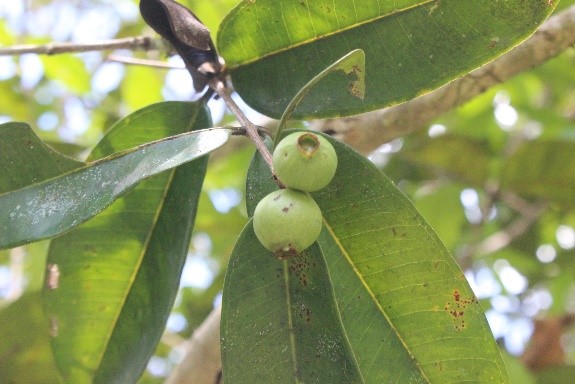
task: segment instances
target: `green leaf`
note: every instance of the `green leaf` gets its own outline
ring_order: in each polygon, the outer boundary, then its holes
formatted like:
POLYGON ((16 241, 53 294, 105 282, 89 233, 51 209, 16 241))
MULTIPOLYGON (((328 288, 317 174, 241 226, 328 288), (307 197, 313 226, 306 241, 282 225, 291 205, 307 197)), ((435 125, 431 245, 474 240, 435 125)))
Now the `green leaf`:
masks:
POLYGON ((479 187, 483 186, 486 180, 490 175, 490 155, 488 143, 484 140, 475 140, 459 135, 445 135, 435 138, 408 143, 396 156, 403 162, 413 163, 424 168, 429 168, 434 170, 439 174, 445 174, 449 177, 479 187))
POLYGON ((292 114, 297 107, 308 93, 329 74, 340 70, 349 75, 353 75, 356 79, 351 81, 348 86, 348 92, 358 98, 363 99, 365 94, 365 53, 361 50, 355 50, 350 52, 329 66, 313 78, 301 89, 297 93, 287 106, 281 117, 276 133, 275 147, 281 134, 292 114))
POLYGON ((0 20, 0 43, 5 46, 9 46, 15 44, 15 37, 13 36, 13 32, 8 28, 6 20, 0 20))
POLYGON ((372 377, 368 382, 407 382, 406 377, 422 382, 441 383, 466 381, 489 383, 508 382, 503 361, 480 306, 460 269, 431 228, 416 210, 411 202, 374 165, 351 149, 333 140, 341 166, 330 186, 313 195, 321 208, 331 236, 318 239, 326 258, 329 272, 334 281, 334 291, 341 309, 341 317, 364 377, 372 377), (398 370, 373 370, 373 360, 379 360, 384 367, 403 367, 398 370))
POLYGON ((87 70, 84 61, 79 57, 71 55, 58 55, 56 56, 41 56, 41 58, 46 76, 51 79, 61 83, 71 90, 80 94, 84 94, 89 92, 91 88, 90 81, 90 75, 87 70))
POLYGON ((560 366, 550 367, 537 373, 536 376, 538 384, 567 384, 571 383, 575 374, 575 365, 558 365, 560 366))
POLYGON ((501 177, 501 187, 512 190, 516 193, 525 196, 542 198, 552 200, 567 206, 572 206, 575 193, 575 159, 572 154, 575 149, 575 142, 567 141, 530 141, 522 144, 520 148, 515 152, 504 165, 501 177))
MULTIPOLYGON (((36 108, 30 106, 30 100, 26 94, 13 91, 18 88, 20 83, 16 77, 13 78, 4 80, 0 82, 0 92, 3 96, 0 99, 0 110, 2 110, 4 115, 11 119, 18 120, 29 120, 31 115, 36 116, 37 110, 36 108)), ((37 109, 43 108, 41 107, 37 109)))
POLYGON ((163 84, 163 80, 155 69, 143 66, 126 66, 126 74, 121 85, 121 93, 123 101, 133 110, 138 109, 156 102, 162 99, 161 92, 163 84), (146 86, 142 87, 144 81, 146 86))
MULTIPOLYGON (((162 173, 140 183, 129 193, 120 198, 100 214, 66 234, 52 241, 48 257, 45 297, 46 311, 50 320, 55 360, 67 383, 134 383, 144 369, 162 334, 178 289, 181 271, 186 257, 207 161, 205 156, 167 172, 162 173)), ((150 106, 129 116, 114 126, 92 153, 92 159, 163 137, 211 125, 209 113, 197 104, 168 102, 150 106)))
POLYGON ((258 111, 279 118, 291 99, 312 77, 351 50, 362 49, 366 55, 366 94, 363 101, 341 91, 347 87, 348 79, 340 75, 314 89, 294 113, 297 118, 349 115, 408 100, 434 89, 480 66, 507 51, 529 36, 554 9, 554 5, 542 0, 515 0, 495 2, 489 0, 469 1, 452 0, 432 1, 413 0, 385 1, 368 0, 360 2, 350 0, 326 1, 267 0, 244 0, 223 20, 217 39, 219 52, 225 59, 236 90, 247 103, 258 111))
POLYGON ((505 363, 507 371, 509 375, 510 379, 510 384, 537 384, 535 379, 524 363, 520 361, 518 357, 512 356, 505 352, 502 352, 502 357, 505 363))
POLYGON ((460 244, 462 236, 462 229, 468 225, 468 221, 462 208, 460 199, 461 193, 464 187, 457 184, 448 183, 439 186, 428 193, 418 193, 414 203, 418 210, 431 226, 440 238, 448 250, 454 249, 460 244))
POLYGON ((0 194, 16 190, 48 179, 83 166, 84 163, 76 161, 59 153, 42 143, 26 123, 14 122, 0 124, 0 151, 3 160, 0 164, 0 194))
POLYGON ((224 284, 221 333, 224 381, 237 384, 246 383, 363 383, 342 328, 330 281, 327 277, 326 266, 318 246, 314 245, 296 258, 281 262, 262 246, 256 238, 250 221, 240 236, 232 255, 224 284))
MULTIPOLYGON (((480 306, 459 268, 435 234, 406 197, 374 165, 345 145, 330 139, 338 155, 338 170, 334 179, 326 188, 313 194, 324 215, 324 229, 318 242, 327 270, 314 275, 314 282, 324 281, 314 295, 330 297, 332 293, 320 290, 330 286, 336 300, 337 319, 331 326, 343 331, 342 339, 347 340, 364 383, 446 383, 451 382, 508 383, 504 364, 480 306)), ((285 290, 286 298, 281 301, 264 298, 280 288, 277 275, 260 266, 269 263, 269 252, 257 251, 256 245, 251 245, 251 257, 258 260, 258 267, 238 273, 249 261, 232 257, 224 300, 222 320, 224 359, 228 349, 239 346, 261 356, 268 356, 267 364, 250 364, 250 371, 265 371, 268 364, 283 365, 292 364, 281 359, 269 361, 270 356, 276 358, 279 347, 288 348, 284 340, 265 333, 270 324, 259 319, 284 314, 284 320, 278 328, 285 333, 291 329, 296 341, 300 340, 301 330, 285 325, 286 308, 298 309, 296 301, 285 290), (252 306, 246 303, 254 296, 258 297, 252 306), (235 307, 234 300, 241 300, 245 305, 235 307), (236 272, 240 276, 232 281, 236 272)), ((262 159, 255 159, 248 176, 248 212, 271 187, 269 171, 265 171, 262 159)), ((303 339, 308 349, 317 348, 317 339, 303 339)), ((306 265, 307 256, 289 261, 295 265, 306 265)), ((237 247, 244 248, 247 241, 244 235, 237 247)), ((272 326, 277 328, 280 318, 272 317, 272 326)), ((282 270, 282 263, 275 260, 278 271, 282 270)), ((320 378, 315 382, 331 382, 320 378)))
POLYGON ((3 340, 0 344, 0 383, 19 383, 34 384, 59 383, 59 376, 54 363, 50 349, 50 341, 46 330, 48 326, 42 307, 40 293, 26 294, 7 307, 0 310, 0 340, 3 340))
MULTIPOLYGON (((44 181, 0 195, 0 248, 12 247, 20 244, 58 235, 94 216, 142 180, 202 156, 224 144, 229 139, 230 131, 226 129, 208 129, 165 138, 120 152, 44 181)), ((137 117, 150 112, 144 110, 137 117)))

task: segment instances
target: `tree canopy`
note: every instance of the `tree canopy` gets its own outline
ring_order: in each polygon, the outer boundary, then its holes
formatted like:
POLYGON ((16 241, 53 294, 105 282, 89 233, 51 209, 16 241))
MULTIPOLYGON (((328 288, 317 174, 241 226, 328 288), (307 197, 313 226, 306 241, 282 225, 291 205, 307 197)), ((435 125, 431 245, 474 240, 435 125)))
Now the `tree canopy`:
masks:
POLYGON ((204 53, 216 48, 225 61, 232 98, 262 133, 278 129, 315 129, 334 145, 340 162, 331 185, 311 194, 323 212, 323 228, 318 241, 298 258, 284 261, 268 256, 255 237, 250 218, 258 200, 277 187, 264 158, 254 154, 254 146, 242 136, 247 124, 217 96, 202 105, 201 81, 213 86, 212 73, 188 74, 190 62, 180 58, 186 47, 166 43, 145 23, 134 0, 88 2, 34 1, 0 5, 0 281, 0 366, 0 382, 55 383, 65 378, 77 382, 185 383, 186 338, 209 336, 216 351, 204 368, 219 371, 219 312, 223 301, 221 333, 225 377, 252 382, 263 375, 288 383, 295 376, 312 381, 320 371, 334 382, 452 382, 568 383, 573 378, 575 261, 575 133, 575 6, 573 1, 460 2, 456 0, 383 2, 263 0, 182 1, 212 33, 213 45, 202 46, 204 53), (392 372, 373 368, 373 362, 397 368, 392 372))

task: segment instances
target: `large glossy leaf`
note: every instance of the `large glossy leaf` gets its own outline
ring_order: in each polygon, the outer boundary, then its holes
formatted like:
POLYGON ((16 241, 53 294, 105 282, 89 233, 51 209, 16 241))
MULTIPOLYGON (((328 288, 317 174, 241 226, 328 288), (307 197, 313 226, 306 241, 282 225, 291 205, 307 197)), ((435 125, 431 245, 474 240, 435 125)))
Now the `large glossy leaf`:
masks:
POLYGON ((349 384, 362 382, 353 354, 349 347, 339 319, 339 315, 325 263, 319 247, 315 245, 299 256, 286 261, 279 261, 258 242, 250 221, 240 237, 230 260, 224 286, 221 329, 224 381, 234 383, 336 383, 349 384))
POLYGON ((363 102, 343 91, 349 82, 346 76, 334 75, 311 93, 295 112, 294 117, 322 117, 354 114, 407 100, 436 88, 461 75, 491 60, 516 45, 532 33, 554 8, 555 3, 541 0, 512 0, 501 2, 486 0, 471 1, 451 0, 432 1, 414 0, 387 1, 365 0, 311 1, 289 0, 243 0, 223 21, 218 34, 218 49, 226 61, 236 89, 245 101, 255 109, 270 116, 279 117, 295 93, 318 73, 351 50, 362 49, 366 55, 366 93, 363 102))
MULTIPOLYGON (((314 294, 320 297, 335 297, 335 309, 338 315, 332 325, 342 336, 353 355, 363 383, 451 383, 455 382, 508 383, 504 365, 481 308, 457 265, 428 225, 405 196, 372 164, 351 149, 332 140, 339 158, 338 171, 332 183, 323 190, 313 194, 324 215, 324 228, 318 241, 320 253, 327 268, 314 274, 314 282, 319 287, 314 294)), ((252 244, 248 256, 233 255, 228 271, 222 319, 224 368, 236 373, 240 367, 231 367, 240 352, 268 356, 265 364, 251 364, 252 380, 258 371, 265 372, 272 363, 275 370, 284 369, 294 360, 273 359, 282 348, 291 349, 298 361, 306 361, 306 351, 319 348, 320 339, 305 335, 300 328, 285 326, 288 310, 298 314, 296 295, 282 286, 281 275, 296 279, 300 272, 276 261, 278 273, 268 272, 271 254, 252 244), (286 296, 283 300, 271 299, 282 289, 286 296), (247 268, 252 259, 257 260, 258 267, 247 268), (289 344, 285 342, 285 332, 293 334, 289 344), (303 341, 302 352, 291 345, 303 341), (244 305, 235 305, 236 299, 244 305)), ((256 160, 250 170, 248 181, 249 212, 262 196, 273 187, 269 173, 260 160, 256 160)), ((307 268, 308 254, 289 262, 307 268)), ((242 249, 251 232, 249 226, 237 246, 242 249)), ((249 382, 235 379, 244 376, 232 376, 234 383, 249 382)), ((319 374, 330 374, 322 370, 319 374)))
MULTIPOLYGON (((101 211, 116 199, 142 180, 169 169, 202 156, 224 144, 230 135, 230 131, 225 129, 211 129, 170 137, 129 149, 89 163, 41 182, 35 183, 0 195, 0 248, 7 248, 24 243, 58 235, 83 222, 101 211)), ((25 125, 5 126, 0 128, 13 131, 22 131, 21 135, 12 135, 15 141, 5 143, 17 145, 26 137, 33 135, 29 127, 25 125)), ((37 161, 45 157, 52 159, 51 163, 70 168, 71 160, 64 162, 60 158, 43 149, 33 154, 33 159, 37 161)), ((20 178, 19 173, 9 176, 16 180, 20 178)), ((22 157, 18 155, 8 161, 17 161, 22 157)), ((15 170, 25 170, 24 166, 15 170)), ((30 176, 22 176, 26 180, 30 176)))
POLYGON ((55 384, 60 383, 58 374, 51 354, 49 337, 46 332, 47 324, 43 311, 40 292, 27 293, 9 306, 0 309, 0 348, 0 383, 55 384))
POLYGON ((412 377, 423 382, 444 383, 465 381, 491 383, 507 382, 504 365, 480 306, 457 265, 433 231, 405 196, 372 164, 349 148, 334 142, 341 167, 331 186, 313 195, 324 213, 326 225, 331 236, 323 236, 319 239, 332 279, 342 282, 334 285, 334 290, 342 311, 341 316, 360 366, 364 371, 373 373, 374 382, 406 382, 405 377, 412 377), (373 369, 373 360, 379 360, 383 366, 400 366, 406 368, 398 372, 373 369), (386 340, 384 348, 373 340, 386 340))
MULTIPOLYGON (((52 241, 48 257, 45 298, 47 312, 51 326, 53 351, 57 364, 67 383, 131 383, 136 382, 161 337, 178 289, 180 275, 186 256, 207 161, 206 156, 167 172, 162 173, 142 182, 98 215, 66 234, 52 241)), ((200 105, 170 102, 153 105, 131 115, 117 124, 105 137, 92 153, 91 159, 98 158, 148 141, 194 129, 201 129, 210 125, 209 113, 200 105)))
POLYGON ((85 164, 62 155, 44 144, 40 140, 26 123, 16 122, 0 124, 0 152, 2 159, 0 173, 0 194, 16 190, 47 179, 51 178, 80 167, 85 164))

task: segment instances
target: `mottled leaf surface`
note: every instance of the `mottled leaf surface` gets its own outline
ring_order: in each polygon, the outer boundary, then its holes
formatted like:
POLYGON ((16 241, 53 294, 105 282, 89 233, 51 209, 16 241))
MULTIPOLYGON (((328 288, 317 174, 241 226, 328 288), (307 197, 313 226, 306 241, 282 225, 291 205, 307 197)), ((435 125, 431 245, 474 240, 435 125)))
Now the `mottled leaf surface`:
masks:
MULTIPOLYGON (((83 222, 101 211, 139 182, 154 175, 202 156, 219 147, 227 141, 230 134, 229 130, 223 129, 204 130, 161 139, 122 151, 98 160, 89 162, 78 168, 79 163, 64 159, 45 149, 37 140, 25 139, 32 134, 29 127, 18 126, 18 130, 26 132, 10 141, 6 141, 8 146, 11 141, 15 147, 24 140, 28 140, 41 150, 32 154, 34 161, 40 161, 46 157, 49 164, 57 167, 53 171, 34 178, 25 175, 22 179, 16 175, 12 176, 14 181, 8 180, 8 188, 21 187, 0 195, 0 248, 13 247, 20 244, 58 235, 83 222), (31 183, 25 186, 20 185, 27 177, 31 183), (62 169, 62 173, 54 175, 56 169, 62 169), (45 179, 35 183, 33 179, 45 179), (48 179, 44 176, 54 176, 48 179)), ((17 154, 11 162, 18 162, 22 155, 17 154)), ((42 166, 32 174, 42 172, 42 166)), ((26 166, 18 166, 16 170, 22 170, 26 166)))
POLYGON ((339 319, 339 315, 323 256, 317 244, 311 247, 297 258, 280 261, 264 248, 256 238, 250 221, 240 236, 230 260, 224 286, 222 314, 222 353, 224 378, 225 382, 242 383, 269 382, 280 383, 359 383, 363 382, 339 319))
POLYGON ((436 1, 408 0, 390 1, 368 0, 307 1, 293 0, 244 0, 224 19, 218 34, 217 45, 220 53, 225 59, 236 90, 249 105, 268 116, 279 117, 293 96, 314 76, 340 57, 355 49, 362 49, 366 55, 366 94, 363 101, 341 91, 349 82, 344 75, 335 75, 312 92, 294 113, 294 117, 323 117, 353 114, 408 100, 434 89, 482 65, 512 48, 534 32, 539 24, 553 11, 555 3, 544 0, 474 1, 446 0, 436 1))
MULTIPOLYGON (((45 287, 45 305, 51 327, 52 345, 56 362, 67 383, 135 383, 143 371, 163 332, 177 292, 182 268, 188 252, 190 238, 207 162, 206 156, 145 180, 98 215, 64 235, 52 241, 49 251, 45 287)), ((209 114, 202 106, 190 103, 169 102, 153 105, 138 111, 116 124, 92 153, 90 161, 149 141, 195 129, 201 129, 211 125, 209 114)))
MULTIPOLYGON (((324 214, 324 228, 317 243, 307 251, 315 255, 318 251, 327 268, 316 272, 313 279, 319 289, 328 289, 324 293, 316 292, 316 296, 335 297, 336 320, 326 318, 341 335, 354 358, 352 367, 358 370, 362 381, 366 383, 508 383, 505 367, 481 308, 458 266, 429 226, 414 208, 412 203, 372 164, 347 146, 330 139, 334 145, 339 159, 338 171, 333 181, 324 189, 313 194, 324 214)), ((295 279, 302 276, 298 268, 291 269, 262 248, 253 244, 251 249, 234 254, 227 275, 222 321, 224 360, 224 371, 239 372, 240 366, 233 367, 237 357, 242 364, 248 362, 237 355, 250 351, 250 356, 272 362, 274 371, 289 371, 295 361, 306 361, 307 357, 295 347, 317 348, 320 340, 305 335, 301 329, 289 326, 289 312, 297 313, 299 307, 294 295, 282 285, 282 275, 295 279), (282 348, 292 349, 291 358, 273 359, 282 348), (273 336, 286 333, 293 333, 292 340, 273 336), (263 266, 276 262, 276 272, 263 266), (280 300, 281 295, 275 291, 286 293, 284 299, 280 300), (239 300, 243 306, 234 304, 239 300)), ((261 159, 256 158, 251 167, 248 179, 248 211, 252 213, 255 205, 274 185, 261 159)), ((251 360, 250 376, 233 373, 229 380, 239 383, 253 381, 269 369, 266 364, 257 364, 251 360)), ((308 266, 309 262, 308 252, 286 263, 308 266)), ((247 237, 252 237, 249 224, 237 246, 242 249, 247 237)), ((289 382, 308 382, 297 377, 289 376, 289 382)), ((311 382, 331 382, 327 376, 311 382)))

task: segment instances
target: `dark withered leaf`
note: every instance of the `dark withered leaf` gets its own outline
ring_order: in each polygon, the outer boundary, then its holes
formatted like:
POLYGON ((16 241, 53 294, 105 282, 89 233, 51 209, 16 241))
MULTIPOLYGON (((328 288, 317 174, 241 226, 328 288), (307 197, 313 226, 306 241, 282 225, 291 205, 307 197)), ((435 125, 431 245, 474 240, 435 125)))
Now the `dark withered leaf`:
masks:
POLYGON ((193 79, 195 91, 199 92, 203 90, 209 78, 218 75, 221 70, 221 65, 215 48, 210 36, 210 32, 190 10, 172 0, 140 0, 140 12, 145 22, 153 28, 158 34, 171 43, 174 48, 182 58, 193 79))
POLYGON ((209 50, 213 47, 209 31, 190 10, 178 3, 172 0, 141 0, 140 5, 140 11, 145 21, 149 25, 164 38, 173 44, 176 40, 189 46, 203 50, 209 50))

